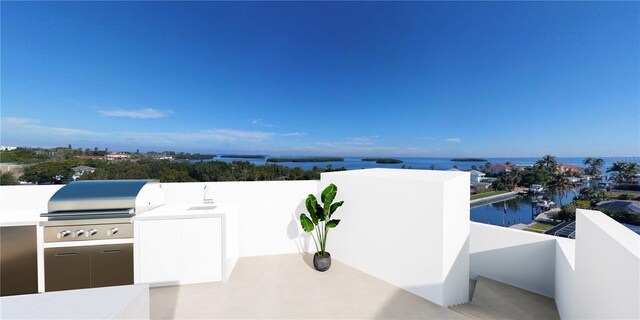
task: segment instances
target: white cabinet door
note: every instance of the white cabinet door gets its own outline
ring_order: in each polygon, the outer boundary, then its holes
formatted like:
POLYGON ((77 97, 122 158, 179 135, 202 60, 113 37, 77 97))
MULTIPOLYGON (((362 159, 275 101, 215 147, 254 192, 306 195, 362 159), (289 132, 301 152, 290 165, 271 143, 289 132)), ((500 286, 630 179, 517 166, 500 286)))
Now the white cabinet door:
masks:
POLYGON ((140 221, 138 238, 139 244, 139 257, 140 283, 179 282, 181 277, 181 220, 155 220, 153 221, 140 221))
POLYGON ((182 220, 182 283, 209 282, 222 281, 222 242, 221 244, 222 233, 221 218, 203 218, 201 219, 188 219, 182 220))

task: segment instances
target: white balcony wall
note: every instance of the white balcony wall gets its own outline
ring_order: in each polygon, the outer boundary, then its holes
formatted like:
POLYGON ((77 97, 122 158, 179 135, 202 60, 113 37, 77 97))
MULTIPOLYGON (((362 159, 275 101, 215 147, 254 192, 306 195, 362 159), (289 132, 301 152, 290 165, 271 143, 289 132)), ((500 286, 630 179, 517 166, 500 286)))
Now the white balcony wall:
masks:
POLYGON ((574 239, 558 238, 556 239, 555 276, 555 300, 558 311, 562 319, 572 319, 575 313, 574 306, 576 305, 577 297, 575 291, 575 243, 574 239))
POLYGON ((470 276, 473 280, 481 276, 553 298, 555 289, 555 264, 556 246, 555 237, 551 236, 479 223, 471 222, 470 249, 470 276))
POLYGON ((19 185, 15 186, 4 186, 0 187, 0 212, 31 210, 41 211, 43 213, 47 213, 47 205, 50 197, 57 191, 64 186, 62 185, 19 185))
POLYGON ((576 218, 575 279, 572 293, 577 296, 568 318, 582 319, 586 318, 599 319, 640 319, 640 236, 598 211, 584 210, 577 210, 576 218))
POLYGON ((342 220, 339 226, 328 233, 327 249, 335 259, 443 306, 468 302, 469 173, 463 172, 392 169, 366 169, 322 174, 320 189, 333 182, 338 188, 337 200, 344 200, 345 204, 335 214, 333 218, 342 220))
POLYGON ((304 201, 308 194, 315 194, 318 189, 318 180, 307 180, 303 181, 275 181, 253 182, 209 182, 187 183, 162 183, 166 203, 203 203, 204 187, 209 189, 208 195, 216 202, 234 202, 238 204, 238 248, 240 257, 305 252, 315 250, 307 235, 303 233, 299 225, 298 217, 301 212, 305 212, 304 201))

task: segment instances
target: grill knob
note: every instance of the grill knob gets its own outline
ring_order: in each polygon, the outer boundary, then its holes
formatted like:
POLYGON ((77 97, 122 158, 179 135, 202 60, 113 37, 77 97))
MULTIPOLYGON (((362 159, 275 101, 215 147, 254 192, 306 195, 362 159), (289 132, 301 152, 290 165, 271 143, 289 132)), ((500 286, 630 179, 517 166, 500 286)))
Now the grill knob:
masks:
POLYGON ((96 234, 98 230, 94 228, 87 231, 89 232, 85 235, 88 237, 92 236, 96 234))
POLYGON ((116 227, 111 228, 108 232, 108 235, 111 236, 116 234, 117 232, 118 234, 119 229, 116 227))
POLYGON ((84 230, 80 229, 78 231, 77 229, 74 233, 74 237, 78 237, 83 235, 85 232, 84 230))
POLYGON ((64 238, 70 235, 71 233, 71 231, 69 230, 64 230, 60 232, 58 232, 57 236, 59 239, 64 238))

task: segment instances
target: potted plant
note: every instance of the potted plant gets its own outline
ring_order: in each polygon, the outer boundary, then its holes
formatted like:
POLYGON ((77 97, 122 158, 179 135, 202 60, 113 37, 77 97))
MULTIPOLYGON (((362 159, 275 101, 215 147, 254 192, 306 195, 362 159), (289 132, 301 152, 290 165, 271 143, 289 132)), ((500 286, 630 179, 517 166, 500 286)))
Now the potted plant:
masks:
POLYGON ((330 253, 326 251, 326 246, 327 236, 330 229, 334 228, 339 224, 340 220, 336 219, 331 219, 332 216, 339 207, 343 205, 344 201, 333 202, 337 193, 337 188, 334 184, 330 184, 321 192, 321 203, 318 203, 317 199, 313 194, 309 194, 305 202, 306 208, 310 216, 306 216, 304 212, 300 214, 300 219, 301 225, 304 231, 312 234, 317 251, 314 255, 313 260, 315 269, 322 272, 328 270, 331 265, 331 258, 330 253))

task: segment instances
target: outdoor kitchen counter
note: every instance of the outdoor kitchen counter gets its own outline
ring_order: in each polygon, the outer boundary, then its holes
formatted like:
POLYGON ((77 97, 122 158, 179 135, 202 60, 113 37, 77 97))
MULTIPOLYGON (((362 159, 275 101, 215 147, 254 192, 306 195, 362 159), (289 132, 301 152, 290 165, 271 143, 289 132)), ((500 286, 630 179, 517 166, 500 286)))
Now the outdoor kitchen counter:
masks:
POLYGON ((131 221, 161 220, 180 219, 208 218, 209 217, 220 217, 224 215, 235 214, 237 211, 237 204, 233 203, 225 203, 203 204, 195 203, 189 204, 182 203, 180 204, 166 204, 160 207, 138 214, 131 221))

